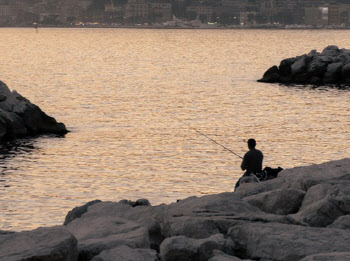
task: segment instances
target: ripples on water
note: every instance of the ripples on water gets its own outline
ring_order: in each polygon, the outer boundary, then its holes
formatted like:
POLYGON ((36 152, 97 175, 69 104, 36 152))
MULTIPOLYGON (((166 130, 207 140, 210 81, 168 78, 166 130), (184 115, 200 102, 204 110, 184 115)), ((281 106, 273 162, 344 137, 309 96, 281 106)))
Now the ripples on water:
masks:
POLYGON ((349 91, 326 88, 314 89, 259 83, 255 82, 268 68, 283 59, 306 53, 313 49, 321 50, 329 44, 335 44, 348 49, 350 41, 348 31, 229 30, 141 30, 111 29, 40 29, 37 35, 34 29, 2 29, 0 31, 0 79, 39 106, 50 115, 65 123, 71 131, 65 138, 45 136, 1 144, 0 208, 0 229, 20 230, 62 223, 67 212, 74 207, 95 199, 110 200, 148 198, 152 204, 169 203, 188 196, 233 191, 234 183, 241 174, 239 159, 177 120, 180 119, 241 155, 246 151, 245 140, 254 136, 265 155, 265 165, 287 168, 349 157, 349 99, 349 91))

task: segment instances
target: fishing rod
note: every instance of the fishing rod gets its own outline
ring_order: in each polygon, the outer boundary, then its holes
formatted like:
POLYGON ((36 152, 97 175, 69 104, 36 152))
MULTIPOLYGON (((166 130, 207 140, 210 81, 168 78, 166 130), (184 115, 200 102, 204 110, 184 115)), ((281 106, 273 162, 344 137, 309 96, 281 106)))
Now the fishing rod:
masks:
POLYGON ((218 145, 230 152, 236 156, 242 159, 244 158, 234 152, 230 149, 224 146, 213 139, 205 134, 194 128, 187 123, 181 120, 176 117, 175 117, 178 121, 186 125, 191 129, 195 131, 201 135, 205 137, 213 142, 218 145))

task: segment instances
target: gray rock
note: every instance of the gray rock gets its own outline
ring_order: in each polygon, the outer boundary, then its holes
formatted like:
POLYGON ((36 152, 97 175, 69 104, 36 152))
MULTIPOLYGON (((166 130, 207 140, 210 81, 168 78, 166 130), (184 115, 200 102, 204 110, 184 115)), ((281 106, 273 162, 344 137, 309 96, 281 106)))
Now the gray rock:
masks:
POLYGON ((345 216, 341 216, 335 220, 332 224, 327 227, 331 228, 348 229, 350 229, 350 215, 343 215, 345 216))
POLYGON ((308 190, 301 207, 298 213, 290 215, 288 216, 297 222, 304 223, 310 226, 314 226, 323 227, 327 226, 334 222, 338 217, 345 215, 350 212, 350 181, 333 181, 332 184, 327 183, 315 185, 308 190))
POLYGON ((315 228, 291 225, 272 223, 265 224, 263 223, 250 223, 246 222, 235 226, 230 229, 228 236, 234 241, 237 253, 246 258, 257 259, 268 259, 278 261, 292 261, 301 259, 309 255, 330 252, 345 252, 350 251, 350 234, 347 230, 324 228, 315 228))
POLYGON ((147 215, 143 215, 135 210, 143 207, 134 208, 129 205, 111 202, 102 202, 91 205, 88 209, 88 211, 79 218, 75 219, 66 225, 67 228, 78 240, 79 259, 84 260, 91 260, 94 256, 98 255, 101 251, 111 249, 123 245, 133 248, 150 248, 150 241, 148 224, 146 223, 147 219, 147 215), (135 217, 134 214, 138 215, 138 221, 135 217))
POLYGON ((164 240, 160 247, 160 254, 163 261, 176 261, 180 260, 184 261, 188 260, 189 261, 194 260, 203 261, 207 261, 212 255, 214 250, 221 250, 225 248, 225 240, 223 234, 217 234, 205 239, 192 239, 184 236, 180 236, 168 238, 164 240))
POLYGON ((327 63, 326 63, 320 60, 322 59, 317 58, 313 60, 313 61, 308 64, 307 71, 308 74, 314 76, 319 77, 323 77, 324 74, 327 70, 327 63))
POLYGON ((333 252, 331 253, 324 253, 311 255, 304 258, 299 261, 343 261, 350 260, 350 252, 333 252))
POLYGON ((210 235, 218 233, 226 233, 229 227, 235 224, 237 220, 257 220, 269 222, 287 222, 286 218, 279 216, 265 213, 253 206, 252 206, 235 195, 237 193, 223 193, 215 195, 211 195, 200 197, 193 197, 168 205, 165 209, 166 217, 162 222, 162 232, 165 237, 169 237, 181 235, 197 239, 209 237, 210 235))
POLYGON ((68 230, 61 226, 55 226, 57 227, 45 228, 39 228, 34 230, 0 235, 0 261, 30 261, 34 260, 47 261, 76 261, 78 256, 77 245, 77 240, 68 230))
POLYGON ((68 212, 68 213, 66 216, 64 223, 64 225, 66 225, 72 221, 77 218, 80 218, 83 214, 87 212, 89 206, 90 206, 97 203, 102 202, 99 200, 95 200, 87 203, 82 206, 77 207, 68 212))
POLYGON ((279 68, 279 73, 282 75, 290 75, 291 71, 291 66, 295 61, 297 59, 293 58, 288 58, 290 59, 285 59, 281 61, 279 68))
POLYGON ((295 189, 291 188, 292 189, 279 189, 259 194, 244 198, 243 200, 265 212, 270 213, 281 215, 287 215, 292 213, 296 213, 299 209, 302 203, 303 199, 305 195, 305 192, 299 189, 295 189))
POLYGON ((250 260, 246 259, 243 260, 237 257, 230 255, 228 255, 224 253, 223 252, 218 250, 214 250, 213 253, 213 257, 212 257, 207 261, 252 261, 249 259, 250 260))
POLYGON ((307 67, 306 60, 306 56, 302 56, 302 57, 294 62, 291 66, 291 71, 292 75, 294 75, 306 72, 307 67))
POLYGON ((326 83, 336 83, 340 82, 343 63, 341 62, 337 62, 339 63, 331 63, 327 66, 327 70, 324 75, 323 78, 323 82, 326 83))
POLYGON ((350 63, 345 64, 342 68, 342 72, 341 73, 343 81, 347 82, 346 83, 350 82, 350 63))
POLYGON ((124 245, 109 250, 105 250, 103 251, 98 255, 93 258, 92 261, 119 261, 117 260, 124 261, 155 261, 159 260, 158 257, 157 253, 155 250, 147 249, 134 249, 124 245))
POLYGON ((340 53, 340 51, 338 47, 339 46, 331 45, 329 46, 328 46, 322 51, 322 55, 329 56, 338 56, 340 53))

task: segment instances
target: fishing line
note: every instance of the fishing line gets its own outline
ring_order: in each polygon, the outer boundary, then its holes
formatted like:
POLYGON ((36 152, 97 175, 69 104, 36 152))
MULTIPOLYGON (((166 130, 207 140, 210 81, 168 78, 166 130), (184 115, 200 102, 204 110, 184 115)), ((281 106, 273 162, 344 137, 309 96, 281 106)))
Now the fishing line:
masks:
POLYGON ((230 149, 219 143, 215 140, 203 133, 191 126, 187 123, 179 119, 175 116, 174 116, 178 121, 186 125, 191 129, 195 131, 201 135, 205 137, 213 142, 218 145, 230 152, 236 156, 242 159, 244 158, 234 152, 230 149))

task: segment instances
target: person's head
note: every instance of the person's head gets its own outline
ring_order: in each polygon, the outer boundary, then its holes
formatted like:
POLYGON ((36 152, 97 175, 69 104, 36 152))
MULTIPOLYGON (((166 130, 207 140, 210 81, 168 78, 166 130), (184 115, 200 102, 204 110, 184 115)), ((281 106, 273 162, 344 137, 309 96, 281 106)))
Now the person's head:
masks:
POLYGON ((255 139, 249 139, 247 143, 248 144, 248 148, 250 149, 254 149, 256 145, 256 143, 255 139))

